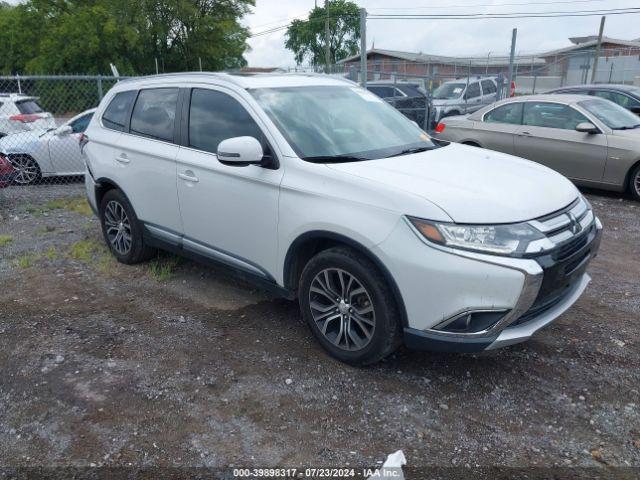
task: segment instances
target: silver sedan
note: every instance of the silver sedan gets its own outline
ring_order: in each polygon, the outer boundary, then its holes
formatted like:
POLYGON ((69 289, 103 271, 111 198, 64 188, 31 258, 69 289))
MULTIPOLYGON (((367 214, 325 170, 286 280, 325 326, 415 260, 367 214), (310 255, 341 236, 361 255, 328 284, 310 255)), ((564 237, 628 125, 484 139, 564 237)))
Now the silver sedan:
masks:
POLYGON ((545 165, 565 175, 577 184, 617 191, 629 190, 636 199, 640 200, 640 121, 637 116, 609 100, 580 95, 533 95, 508 99, 493 104, 470 115, 444 118, 436 128, 435 138, 499 151, 519 156, 545 165))

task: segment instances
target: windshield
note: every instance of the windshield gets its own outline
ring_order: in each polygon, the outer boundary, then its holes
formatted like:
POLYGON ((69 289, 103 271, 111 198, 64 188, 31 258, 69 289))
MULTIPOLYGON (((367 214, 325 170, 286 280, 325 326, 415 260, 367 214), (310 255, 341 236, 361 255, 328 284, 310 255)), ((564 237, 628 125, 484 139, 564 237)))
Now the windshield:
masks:
POLYGON ((585 100, 578 103, 578 104, 592 114, 611 129, 618 130, 628 129, 640 127, 640 118, 624 108, 610 101, 595 99, 590 100, 585 100))
POLYGON ((33 114, 42 113, 43 110, 38 104, 35 100, 23 100, 18 102, 17 100, 16 105, 21 114, 33 114))
POLYGON ((459 98, 462 94, 466 86, 466 83, 445 83, 436 88, 433 93, 433 99, 454 99, 459 98))
POLYGON ((370 160, 435 148, 429 137, 414 124, 392 107, 372 93, 355 86, 305 86, 298 87, 256 89, 250 92, 273 121, 299 157, 308 161, 322 163, 370 160))

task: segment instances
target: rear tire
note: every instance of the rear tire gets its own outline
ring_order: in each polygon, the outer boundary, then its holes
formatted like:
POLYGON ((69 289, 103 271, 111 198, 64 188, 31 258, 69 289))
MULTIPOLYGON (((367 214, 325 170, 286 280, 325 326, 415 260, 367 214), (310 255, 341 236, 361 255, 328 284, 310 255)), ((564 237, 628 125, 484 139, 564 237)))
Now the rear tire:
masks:
POLYGON ((321 252, 311 259, 303 270, 299 285, 299 302, 303 317, 324 349, 340 361, 354 365, 365 365, 377 362, 390 354, 401 344, 401 326, 400 317, 394 296, 385 278, 373 262, 355 250, 345 247, 336 247, 321 252))
POLYGON ((640 164, 638 164, 631 173, 629 180, 629 189, 631 194, 635 200, 640 201, 640 164))
POLYGON ((111 251, 118 261, 125 264, 135 264, 149 259, 154 255, 155 250, 145 245, 142 225, 139 221, 131 205, 125 196, 120 190, 112 189, 105 194, 100 205, 99 214, 104 240, 111 251))

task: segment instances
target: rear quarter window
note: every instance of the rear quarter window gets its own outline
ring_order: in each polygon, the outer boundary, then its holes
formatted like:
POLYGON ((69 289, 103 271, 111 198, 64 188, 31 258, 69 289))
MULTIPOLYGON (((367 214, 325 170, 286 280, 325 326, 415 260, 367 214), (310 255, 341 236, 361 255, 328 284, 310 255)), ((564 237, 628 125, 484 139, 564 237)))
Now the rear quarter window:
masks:
POLYGON ((128 113, 135 98, 137 91, 127 91, 116 94, 106 109, 102 116, 102 122, 105 127, 113 130, 124 131, 128 113))

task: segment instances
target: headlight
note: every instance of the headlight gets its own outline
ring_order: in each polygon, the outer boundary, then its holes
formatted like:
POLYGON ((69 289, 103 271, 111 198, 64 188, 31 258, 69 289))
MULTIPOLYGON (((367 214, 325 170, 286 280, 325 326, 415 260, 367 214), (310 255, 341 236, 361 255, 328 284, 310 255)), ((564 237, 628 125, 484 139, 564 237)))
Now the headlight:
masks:
POLYGON ((449 247, 500 255, 511 255, 524 253, 529 243, 546 237, 543 234, 528 224, 524 223, 499 225, 463 225, 451 223, 444 223, 434 222, 408 217, 410 221, 420 234, 428 240, 435 243, 449 247))

